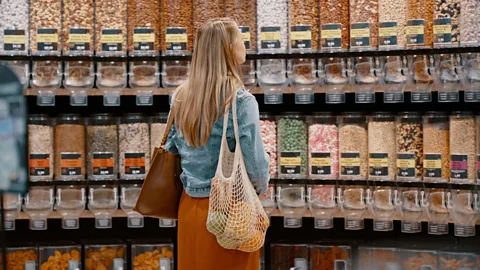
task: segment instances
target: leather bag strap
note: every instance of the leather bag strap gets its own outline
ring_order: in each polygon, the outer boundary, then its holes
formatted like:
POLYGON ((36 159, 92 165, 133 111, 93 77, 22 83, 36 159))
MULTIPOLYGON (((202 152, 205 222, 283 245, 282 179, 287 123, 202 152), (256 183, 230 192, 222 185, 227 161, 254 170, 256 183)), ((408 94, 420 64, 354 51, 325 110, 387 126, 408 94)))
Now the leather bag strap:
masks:
POLYGON ((169 134, 170 131, 173 123, 174 117, 174 106, 172 105, 167 122, 167 125, 162 139, 160 145, 160 147, 164 147, 167 141, 169 134))

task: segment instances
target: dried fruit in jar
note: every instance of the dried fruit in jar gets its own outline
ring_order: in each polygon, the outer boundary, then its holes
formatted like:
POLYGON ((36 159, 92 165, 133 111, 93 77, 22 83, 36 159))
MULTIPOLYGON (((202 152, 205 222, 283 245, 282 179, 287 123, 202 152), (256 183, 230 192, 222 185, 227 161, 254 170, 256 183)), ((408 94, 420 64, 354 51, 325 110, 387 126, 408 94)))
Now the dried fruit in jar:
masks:
POLYGON ((9 270, 24 269, 26 261, 32 261, 36 262, 38 257, 36 253, 33 249, 29 249, 31 250, 17 250, 13 252, 7 252, 6 258, 7 262, 7 270, 9 270))
POLYGON ((68 268, 68 261, 71 260, 80 261, 80 254, 78 250, 72 250, 69 252, 63 253, 63 254, 59 251, 55 251, 53 256, 49 256, 47 261, 42 263, 41 266, 41 270, 51 270, 49 269, 67 270, 68 268))
POLYGON ((87 249, 86 254, 86 269, 88 270, 109 269, 113 264, 113 260, 116 258, 124 258, 125 248, 123 247, 115 248, 117 247, 102 247, 98 249, 93 248, 87 249))
POLYGON ((159 259, 164 258, 172 259, 173 257, 173 252, 166 247, 162 247, 164 248, 161 248, 161 252, 157 249, 156 248, 153 252, 151 251, 147 251, 143 253, 136 255, 133 260, 133 269, 136 270, 155 270, 159 269, 159 259))

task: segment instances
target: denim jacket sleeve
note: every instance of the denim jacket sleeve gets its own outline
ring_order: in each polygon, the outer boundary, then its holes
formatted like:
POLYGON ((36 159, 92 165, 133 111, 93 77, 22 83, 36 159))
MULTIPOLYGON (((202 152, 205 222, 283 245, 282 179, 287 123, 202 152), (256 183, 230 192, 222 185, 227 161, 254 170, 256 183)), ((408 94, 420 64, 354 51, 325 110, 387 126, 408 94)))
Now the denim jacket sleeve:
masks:
POLYGON ((269 156, 265 151, 264 144, 263 144, 259 118, 259 111, 257 102, 253 95, 247 95, 244 99, 239 108, 237 108, 237 118, 239 129, 239 138, 247 172, 258 194, 262 194, 267 191, 270 178, 269 165, 269 156))

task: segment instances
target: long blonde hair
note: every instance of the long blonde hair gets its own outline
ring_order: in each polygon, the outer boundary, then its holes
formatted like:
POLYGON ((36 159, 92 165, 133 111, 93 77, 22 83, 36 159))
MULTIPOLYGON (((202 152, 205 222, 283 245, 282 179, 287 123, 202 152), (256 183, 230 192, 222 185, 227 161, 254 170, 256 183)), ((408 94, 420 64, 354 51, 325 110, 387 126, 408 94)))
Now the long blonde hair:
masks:
POLYGON ((209 20, 199 28, 196 38, 189 77, 187 81, 176 89, 174 96, 174 111, 175 127, 178 133, 183 136, 188 145, 197 148, 206 145, 211 133, 214 124, 223 114, 225 109, 229 107, 235 90, 243 86, 240 68, 231 46, 241 38, 241 34, 235 21, 227 18, 209 20))

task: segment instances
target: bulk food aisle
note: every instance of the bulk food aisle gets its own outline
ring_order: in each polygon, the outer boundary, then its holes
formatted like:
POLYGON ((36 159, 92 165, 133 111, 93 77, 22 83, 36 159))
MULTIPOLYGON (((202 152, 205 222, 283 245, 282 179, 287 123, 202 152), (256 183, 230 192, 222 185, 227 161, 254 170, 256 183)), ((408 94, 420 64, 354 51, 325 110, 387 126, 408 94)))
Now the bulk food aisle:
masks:
POLYGON ((476 0, 101 0, 0 0, 0 60, 14 70, 24 84, 29 113, 28 128, 29 192, 24 195, 4 195, 7 269, 176 269, 176 221, 143 218, 132 210, 149 167, 153 148, 158 145, 165 128, 171 93, 188 77, 196 29, 209 18, 228 16, 238 21, 248 53, 247 61, 241 65, 245 87, 254 94, 259 103, 263 140, 271 159, 269 192, 260 198, 272 221, 260 264, 262 269, 283 270, 372 269, 407 270, 424 269, 453 270, 480 269, 480 237, 476 232, 479 223, 480 133, 479 103, 480 99, 480 8, 476 0))

